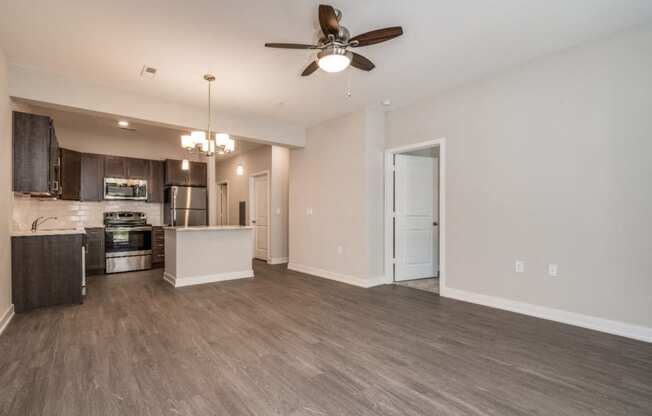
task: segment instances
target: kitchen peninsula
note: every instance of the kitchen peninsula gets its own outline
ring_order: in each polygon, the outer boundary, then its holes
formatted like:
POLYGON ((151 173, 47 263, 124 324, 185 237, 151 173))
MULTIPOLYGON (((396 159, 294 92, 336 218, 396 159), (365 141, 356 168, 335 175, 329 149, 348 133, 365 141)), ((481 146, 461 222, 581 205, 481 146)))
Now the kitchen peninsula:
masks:
POLYGON ((254 277, 252 266, 254 243, 254 231, 252 226, 198 226, 194 227, 165 227, 165 266, 164 279, 175 287, 179 287, 244 278, 254 277))

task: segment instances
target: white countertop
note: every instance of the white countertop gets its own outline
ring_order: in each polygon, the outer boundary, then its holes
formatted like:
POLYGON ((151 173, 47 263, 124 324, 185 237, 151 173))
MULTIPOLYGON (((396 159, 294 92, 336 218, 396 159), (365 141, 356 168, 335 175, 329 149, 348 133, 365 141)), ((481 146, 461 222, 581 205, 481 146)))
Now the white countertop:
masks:
POLYGON ((83 228, 71 228, 53 229, 43 228, 45 229, 40 229, 34 232, 30 230, 26 230, 12 231, 12 237, 18 237, 41 236, 66 235, 87 234, 83 228))
POLYGON ((180 227, 166 226, 165 229, 168 230, 173 230, 179 232, 189 232, 212 231, 225 231, 240 230, 253 229, 253 226, 200 226, 180 227))

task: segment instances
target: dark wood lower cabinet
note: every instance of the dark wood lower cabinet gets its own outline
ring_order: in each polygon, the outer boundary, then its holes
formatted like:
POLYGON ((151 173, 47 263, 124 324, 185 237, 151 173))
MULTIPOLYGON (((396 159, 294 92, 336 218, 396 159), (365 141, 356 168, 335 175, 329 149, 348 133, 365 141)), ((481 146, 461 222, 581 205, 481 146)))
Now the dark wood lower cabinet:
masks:
POLYGON ((165 243, 164 228, 160 226, 154 226, 152 233, 152 268, 159 268, 164 267, 165 263, 165 243))
POLYGON ((105 235, 104 228, 86 228, 86 256, 85 260, 86 270, 86 274, 89 275, 103 274, 105 271, 105 235))
POLYGON ((12 237, 12 300, 17 313, 40 307, 67 304, 79 304, 82 300, 82 258, 83 234, 66 235, 12 237))

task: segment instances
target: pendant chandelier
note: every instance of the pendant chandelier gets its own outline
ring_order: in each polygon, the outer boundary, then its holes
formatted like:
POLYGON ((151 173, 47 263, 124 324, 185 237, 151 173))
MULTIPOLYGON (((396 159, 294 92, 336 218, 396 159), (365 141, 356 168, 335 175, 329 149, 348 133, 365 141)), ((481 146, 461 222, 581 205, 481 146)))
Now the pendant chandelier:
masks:
MULTIPOLYGON (((206 74, 203 78, 208 82, 208 125, 207 132, 201 131, 194 131, 189 135, 183 135, 181 138, 181 146, 186 150, 193 153, 201 154, 207 156, 212 156, 216 153, 221 154, 230 153, 235 150, 235 141, 226 133, 216 133, 214 139, 212 136, 211 123, 212 119, 211 86, 212 82, 215 81, 215 76, 211 74, 206 74)), ((185 159, 182 166, 187 167, 188 163, 185 159)))

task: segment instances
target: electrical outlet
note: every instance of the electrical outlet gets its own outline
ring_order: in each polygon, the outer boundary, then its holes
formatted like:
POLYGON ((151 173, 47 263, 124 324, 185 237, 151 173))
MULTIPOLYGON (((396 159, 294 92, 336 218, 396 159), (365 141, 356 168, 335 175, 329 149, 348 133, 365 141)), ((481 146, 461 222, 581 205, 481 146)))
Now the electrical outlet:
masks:
POLYGON ((524 261, 520 260, 516 260, 515 263, 514 269, 516 273, 523 273, 524 271, 524 261))
POLYGON ((276 215, 280 215, 281 213, 281 208, 277 208, 276 211, 276 215))
POLYGON ((338 246, 337 248, 337 252, 339 255, 343 254, 343 248, 342 246, 338 246))
POLYGON ((314 213, 313 212, 312 208, 307 208, 306 211, 306 215, 310 216, 314 213))
POLYGON ((549 276, 553 277, 557 277, 558 275, 558 265, 556 264, 549 264, 548 267, 548 272, 549 276))

